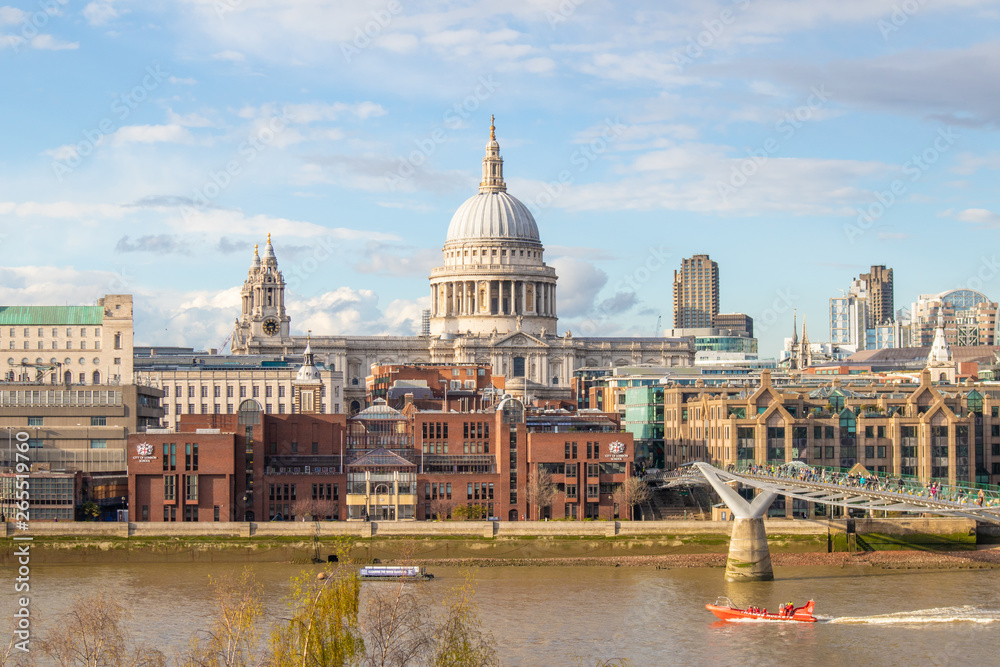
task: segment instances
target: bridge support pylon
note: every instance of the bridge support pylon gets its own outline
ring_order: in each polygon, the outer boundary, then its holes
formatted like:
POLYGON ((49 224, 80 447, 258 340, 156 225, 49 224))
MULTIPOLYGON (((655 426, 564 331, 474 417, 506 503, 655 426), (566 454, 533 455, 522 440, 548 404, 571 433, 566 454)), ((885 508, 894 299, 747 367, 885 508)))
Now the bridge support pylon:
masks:
POLYGON ((774 492, 763 491, 756 496, 752 503, 748 502, 716 475, 716 469, 706 464, 695 463, 705 478, 717 492, 733 514, 734 518, 726 569, 726 581, 731 582, 770 581, 774 579, 764 522, 764 517, 768 508, 777 496, 774 492))
POLYGON ((738 517, 734 519, 726 568, 726 581, 731 582, 770 581, 774 578, 763 518, 742 518, 738 517))

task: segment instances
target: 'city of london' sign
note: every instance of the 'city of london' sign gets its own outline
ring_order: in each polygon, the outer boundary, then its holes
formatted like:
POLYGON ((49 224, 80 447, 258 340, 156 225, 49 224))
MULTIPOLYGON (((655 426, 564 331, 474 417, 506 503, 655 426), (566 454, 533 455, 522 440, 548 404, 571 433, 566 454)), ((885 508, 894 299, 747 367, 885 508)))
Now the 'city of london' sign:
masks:
POLYGON ((608 444, 608 458, 616 460, 623 460, 625 457, 626 445, 619 441, 615 441, 608 444))
POLYGON ((154 452, 154 446, 146 442, 142 442, 137 444, 135 448, 136 453, 132 460, 145 463, 153 461, 155 459, 154 452))

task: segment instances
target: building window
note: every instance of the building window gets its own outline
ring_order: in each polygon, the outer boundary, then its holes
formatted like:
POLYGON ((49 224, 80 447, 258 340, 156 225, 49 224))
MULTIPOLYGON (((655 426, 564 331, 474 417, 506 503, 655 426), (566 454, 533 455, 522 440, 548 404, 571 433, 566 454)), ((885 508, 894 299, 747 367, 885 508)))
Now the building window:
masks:
POLYGON ((281 384, 278 388, 278 398, 285 397, 285 386, 281 384))
POLYGON ((107 419, 103 415, 99 417, 91 417, 90 424, 92 426, 107 426, 107 419))
POLYGON ((219 523, 220 519, 220 506, 216 505, 214 507, 213 505, 214 515, 214 521, 219 523))
POLYGON ((28 426, 43 426, 43 417, 28 417, 28 426))
POLYGON ((186 486, 185 497, 187 501, 198 501, 198 475, 188 475, 186 478, 186 486))
POLYGON ((106 439, 90 439, 90 449, 107 449, 107 443, 106 439))
POLYGON ((172 501, 176 500, 176 476, 172 475, 168 475, 163 477, 164 485, 164 501, 172 501))

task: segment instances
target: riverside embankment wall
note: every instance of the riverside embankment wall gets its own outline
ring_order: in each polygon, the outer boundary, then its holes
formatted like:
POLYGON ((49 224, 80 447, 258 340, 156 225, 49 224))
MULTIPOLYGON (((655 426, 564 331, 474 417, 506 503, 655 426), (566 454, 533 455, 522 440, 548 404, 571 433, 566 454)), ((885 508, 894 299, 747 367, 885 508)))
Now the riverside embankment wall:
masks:
MULTIPOLYGON (((674 521, 600 522, 369 522, 165 523, 31 523, 29 534, 33 537, 33 562, 247 562, 306 561, 344 551, 359 559, 524 559, 671 555, 727 552, 732 522, 674 521)), ((880 549, 924 547, 956 548, 976 542, 976 522, 963 519, 932 518, 928 519, 858 519, 853 523, 862 547, 873 544, 880 549)), ((772 552, 822 552, 860 547, 846 538, 847 522, 775 519, 765 523, 772 552)), ((7 523, 5 544, 0 547, 0 561, 8 564, 15 544, 10 538, 19 533, 14 523, 7 523)))

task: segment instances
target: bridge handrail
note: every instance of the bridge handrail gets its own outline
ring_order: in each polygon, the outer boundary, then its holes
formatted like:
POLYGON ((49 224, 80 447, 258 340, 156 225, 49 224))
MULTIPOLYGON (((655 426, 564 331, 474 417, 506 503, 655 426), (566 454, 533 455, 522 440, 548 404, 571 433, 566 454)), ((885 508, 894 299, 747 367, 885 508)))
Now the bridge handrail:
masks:
POLYGON ((889 493, 904 497, 925 498, 931 502, 945 502, 967 507, 1000 508, 1000 489, 995 485, 947 485, 938 480, 927 483, 911 477, 896 475, 878 475, 870 472, 869 476, 851 475, 847 469, 821 466, 807 466, 742 464, 728 466, 725 470, 738 474, 796 481, 830 484, 848 488, 889 493), (981 491, 982 503, 978 502, 981 491))

